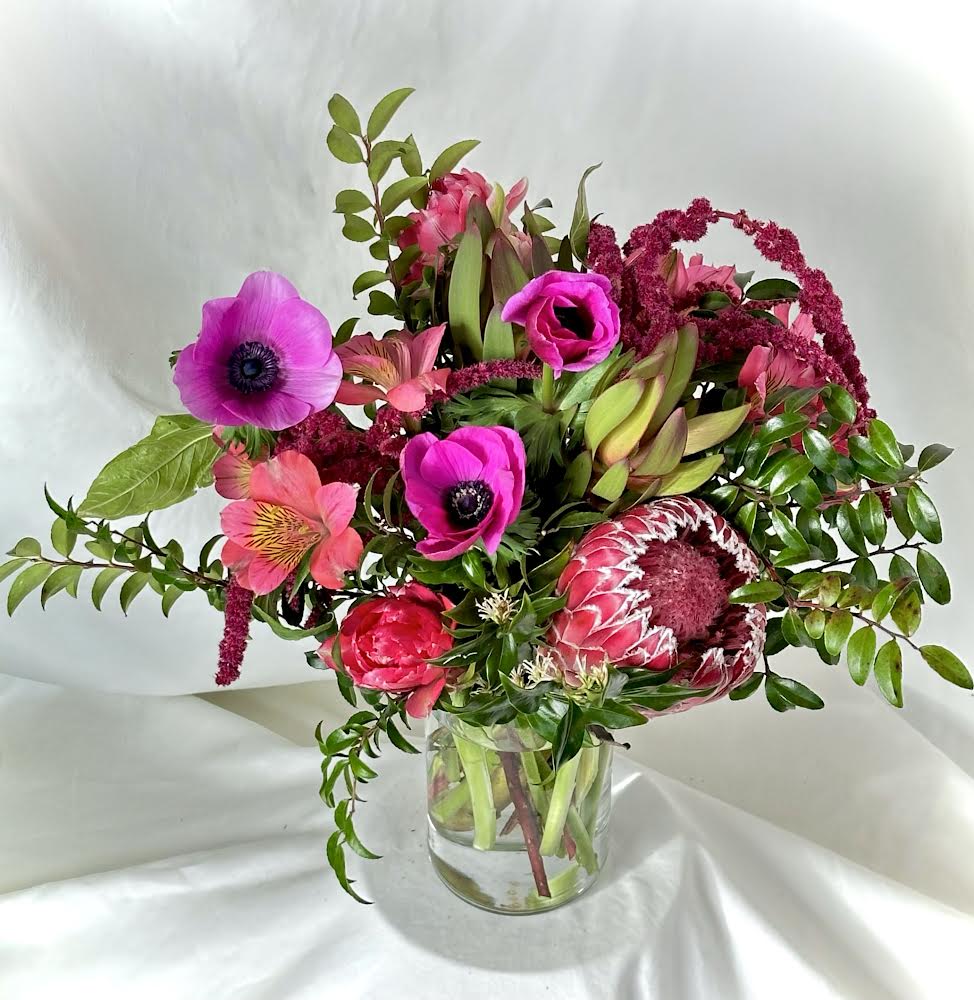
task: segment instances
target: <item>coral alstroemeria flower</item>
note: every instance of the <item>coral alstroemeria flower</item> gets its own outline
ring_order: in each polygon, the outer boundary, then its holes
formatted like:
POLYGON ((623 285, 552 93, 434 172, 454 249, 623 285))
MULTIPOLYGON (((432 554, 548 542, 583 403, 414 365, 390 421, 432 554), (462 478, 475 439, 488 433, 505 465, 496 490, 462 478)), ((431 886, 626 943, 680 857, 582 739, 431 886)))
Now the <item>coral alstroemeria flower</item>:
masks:
POLYGON ((317 471, 311 460, 295 451, 286 451, 252 469, 249 481, 249 498, 229 504, 221 513, 221 527, 227 537, 220 559, 243 586, 257 594, 267 594, 280 585, 299 565, 311 550, 310 575, 323 587, 339 589, 344 585, 343 574, 357 566, 363 550, 362 538, 348 525, 354 515, 358 490, 354 485, 338 482, 322 485, 317 471))
POLYGON ((228 499, 244 499, 250 497, 250 480, 252 471, 259 463, 249 457, 242 442, 233 442, 215 462, 212 468, 216 492, 221 496, 228 499))
POLYGON ((685 263, 682 252, 677 251, 664 262, 664 274, 669 291, 677 308, 683 309, 695 305, 700 296, 708 291, 724 291, 734 302, 739 302, 742 296, 741 288, 734 282, 735 269, 732 265, 714 266, 703 263, 703 254, 692 255, 689 264, 685 263))
POLYGON ((357 384, 347 381, 341 383, 336 398, 339 403, 360 405, 382 399, 401 412, 413 412, 423 409, 429 396, 436 390, 445 391, 450 369, 433 369, 446 326, 442 324, 415 335, 405 330, 377 339, 371 334, 357 335, 336 349, 346 377, 357 376, 367 381, 357 384))

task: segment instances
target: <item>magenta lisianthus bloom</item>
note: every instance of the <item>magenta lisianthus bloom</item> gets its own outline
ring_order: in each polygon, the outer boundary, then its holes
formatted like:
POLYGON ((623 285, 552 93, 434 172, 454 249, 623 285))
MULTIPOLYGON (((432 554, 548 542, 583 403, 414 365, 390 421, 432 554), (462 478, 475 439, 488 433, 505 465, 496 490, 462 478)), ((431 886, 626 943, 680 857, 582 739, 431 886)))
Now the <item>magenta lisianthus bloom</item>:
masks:
POLYGON ((388 596, 369 599, 355 606, 343 620, 336 639, 328 641, 319 648, 318 655, 332 669, 344 671, 357 686, 388 692, 409 694, 404 707, 412 717, 426 717, 446 684, 448 670, 431 662, 450 650, 453 644, 451 629, 442 616, 454 603, 415 581, 402 586, 389 588, 388 596), (342 665, 337 664, 332 651, 336 644, 342 665))
POLYGON ((587 669, 608 662, 618 667, 638 667, 653 671, 677 670, 670 682, 696 689, 712 689, 708 694, 677 703, 666 711, 676 712, 726 695, 751 675, 765 645, 766 610, 763 605, 730 604, 729 592, 759 576, 761 563, 738 532, 709 505, 693 497, 675 496, 638 507, 589 531, 580 541, 558 582, 556 593, 565 596, 566 606, 556 613, 546 640, 569 686, 587 669))
POLYGON ((663 270, 667 286, 675 306, 679 309, 695 306, 702 294, 711 291, 720 291, 725 293, 735 302, 741 301, 742 291, 734 279, 736 271, 733 265, 717 266, 704 264, 702 254, 694 254, 686 265, 682 252, 676 251, 664 261, 663 270))
POLYGON ((243 587, 259 595, 267 594, 284 582, 310 551, 310 575, 323 587, 336 590, 344 587, 344 574, 357 567, 363 551, 363 540, 350 525, 355 512, 358 489, 353 485, 341 482, 322 483, 318 472, 309 458, 295 451, 285 451, 251 469, 245 489, 247 498, 230 503, 221 512, 221 527, 227 538, 221 553, 221 560, 243 587))
POLYGON ((274 272, 257 272, 247 277, 236 296, 210 300, 203 305, 202 327, 196 341, 181 351, 172 375, 186 410, 203 421, 233 426, 248 424, 271 430, 285 430, 333 402, 342 374, 341 362, 332 349, 332 334, 326 318, 311 304, 301 299, 293 284, 274 272))
POLYGON ((479 172, 463 169, 458 172, 446 174, 432 183, 425 208, 407 215, 412 224, 400 233, 397 241, 401 250, 417 244, 421 255, 413 264, 408 275, 409 280, 421 279, 423 266, 442 267, 443 259, 442 248, 452 246, 466 227, 467 212, 472 201, 476 199, 487 205, 498 228, 513 238, 520 255, 530 256, 531 239, 516 229, 510 220, 510 215, 527 194, 527 179, 521 178, 506 195, 494 187, 479 172))
POLYGON ((434 367, 446 326, 441 324, 414 335, 406 329, 378 339, 371 334, 357 335, 335 349, 344 367, 345 379, 338 388, 336 402, 357 405, 383 400, 401 412, 411 413, 423 409, 429 396, 436 391, 445 391, 450 369, 434 367), (354 375, 363 378, 363 382, 357 384, 347 380, 354 375))
POLYGON ((524 326, 530 347, 537 357, 559 374, 562 370, 584 371, 603 361, 619 340, 620 330, 619 309, 611 297, 611 282, 601 274, 566 272, 553 270, 534 278, 507 301, 502 312, 502 320, 524 326))
POLYGON ((419 552, 433 561, 447 560, 467 550, 481 539, 488 554, 496 552, 505 531, 518 517, 524 496, 526 459, 523 443, 515 431, 502 426, 470 427, 456 429, 441 441, 429 432, 410 439, 400 458, 407 505, 429 534, 417 547, 419 552))

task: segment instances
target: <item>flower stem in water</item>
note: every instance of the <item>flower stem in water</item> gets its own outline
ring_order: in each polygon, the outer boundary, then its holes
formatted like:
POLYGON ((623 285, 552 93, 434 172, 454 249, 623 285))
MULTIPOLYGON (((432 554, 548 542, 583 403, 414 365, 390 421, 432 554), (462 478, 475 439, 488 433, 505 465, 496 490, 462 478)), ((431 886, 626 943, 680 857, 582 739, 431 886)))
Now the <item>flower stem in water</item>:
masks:
POLYGON ((474 822, 473 846, 480 850, 489 850, 494 846, 496 831, 496 816, 492 790, 491 777, 484 748, 467 740, 455 733, 454 740, 464 771, 474 822))
POLYGON ((566 762, 557 770, 548 809, 541 846, 541 854, 546 855, 556 855, 562 842, 562 834, 573 796, 580 759, 580 753, 566 762))

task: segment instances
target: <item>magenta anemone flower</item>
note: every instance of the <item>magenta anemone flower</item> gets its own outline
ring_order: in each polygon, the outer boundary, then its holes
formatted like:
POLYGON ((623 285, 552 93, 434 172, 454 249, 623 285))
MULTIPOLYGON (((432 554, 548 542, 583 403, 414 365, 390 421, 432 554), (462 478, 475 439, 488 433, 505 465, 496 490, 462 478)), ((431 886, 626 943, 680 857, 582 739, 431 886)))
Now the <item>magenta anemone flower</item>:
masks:
POLYGON ((507 301, 502 310, 502 320, 523 325, 531 351, 558 374, 564 371, 586 371, 605 359, 620 339, 619 309, 611 297, 611 282, 605 276, 593 272, 581 273, 554 270, 543 273, 530 281, 507 301))
POLYGON ((429 396, 436 391, 445 391, 450 372, 448 368, 434 369, 446 324, 441 324, 414 335, 406 329, 377 339, 371 334, 356 335, 336 349, 347 379, 351 376, 361 377, 365 382, 356 384, 346 380, 340 384, 336 398, 339 403, 358 405, 383 400, 401 412, 411 413, 423 409, 429 396))
POLYGON ((693 497, 675 496, 638 507, 589 531, 577 546, 558 583, 556 593, 566 595, 566 606, 554 616, 547 640, 570 685, 585 669, 607 661, 617 667, 641 667, 655 672, 678 668, 671 682, 693 688, 713 688, 710 694, 681 702, 666 711, 675 712, 721 697, 746 680, 752 673, 764 647, 766 615, 764 605, 730 604, 728 593, 759 576, 760 562, 739 533, 706 503, 693 497))
POLYGON ((250 497, 229 504, 221 513, 221 527, 227 538, 221 553, 221 560, 243 587, 259 595, 269 593, 284 582, 311 551, 310 574, 323 588, 340 589, 344 584, 343 574, 356 568, 363 551, 362 538, 349 526, 355 512, 358 489, 349 483, 333 482, 322 485, 319 474, 310 459, 294 451, 285 451, 251 469, 247 489, 250 497))
POLYGON ((200 420, 232 426, 251 424, 270 430, 284 430, 333 402, 342 374, 341 362, 332 349, 332 334, 327 320, 313 305, 301 299, 290 281, 272 272, 257 272, 247 277, 236 296, 211 300, 204 304, 201 330, 196 341, 180 352, 173 375, 185 408, 200 420))
POLYGON ((418 544, 417 550, 432 561, 447 560, 467 550, 481 539, 488 554, 496 552, 504 532, 517 519, 523 499, 525 484, 525 450, 519 435, 513 430, 500 426, 459 428, 440 441, 430 432, 411 438, 400 458, 407 505, 426 530, 429 536, 418 544))

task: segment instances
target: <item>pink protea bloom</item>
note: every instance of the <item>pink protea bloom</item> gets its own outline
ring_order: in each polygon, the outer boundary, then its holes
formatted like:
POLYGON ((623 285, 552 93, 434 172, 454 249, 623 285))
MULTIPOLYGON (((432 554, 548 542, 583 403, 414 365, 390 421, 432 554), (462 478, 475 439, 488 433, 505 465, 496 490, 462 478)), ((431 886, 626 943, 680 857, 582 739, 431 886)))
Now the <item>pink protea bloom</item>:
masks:
POLYGON ((405 330, 377 339, 371 334, 356 335, 336 349, 343 366, 346 378, 339 387, 335 401, 346 404, 358 405, 383 400, 401 412, 411 413, 423 409, 430 395, 437 391, 445 391, 450 372, 448 368, 434 369, 446 324, 441 324, 417 334, 405 330), (351 375, 363 379, 362 383, 347 381, 351 375))
POLYGON ((655 672, 678 668, 671 682, 694 688, 713 688, 710 694, 680 703, 667 711, 674 712, 721 697, 750 677, 764 647, 766 614, 764 606, 729 604, 728 593, 759 576, 759 560, 740 535, 705 502, 691 497, 679 496, 655 501, 595 527, 583 537, 558 582, 556 593, 566 595, 567 603, 554 617, 547 640, 570 685, 582 670, 607 661, 617 667, 641 667, 655 672))
POLYGON ((357 566, 363 550, 362 538, 349 525, 355 511, 358 489, 347 483, 334 482, 323 485, 314 464, 306 456, 288 450, 255 467, 250 475, 249 498, 231 503, 221 512, 221 527, 227 537, 220 559, 232 572, 241 586, 259 595, 266 594, 278 587, 299 565, 307 553, 311 551, 310 574, 322 587, 339 590, 344 584, 344 574, 357 566))
POLYGON ((290 427, 332 403, 342 375, 341 363, 332 349, 332 334, 327 320, 315 307, 300 298, 296 289, 286 278, 272 272, 251 273, 236 296, 211 300, 204 304, 201 330, 196 341, 181 351, 172 376, 187 411, 203 421, 234 426, 251 424, 274 431, 290 427))
MULTIPOLYGON (((408 276, 411 281, 421 278, 423 266, 431 265, 439 269, 442 265, 442 248, 451 247, 465 230, 467 213, 472 200, 478 199, 486 204, 503 232, 515 235, 515 228, 510 220, 510 215, 527 194, 527 180, 523 178, 514 185, 501 204, 496 189, 479 173, 465 169, 447 174, 432 183, 425 208, 407 215, 412 224, 400 233, 397 241, 401 250, 413 245, 419 245, 420 256, 412 265, 408 276)), ((528 238, 527 243, 529 253, 530 242, 528 238)))
POLYGON ((667 286, 676 308, 683 309, 696 305, 701 295, 709 291, 723 291, 735 302, 740 302, 743 293, 734 280, 736 269, 731 265, 715 267, 704 263, 702 254, 693 255, 686 265, 682 252, 676 251, 664 261, 664 274, 667 286))
POLYGON ((496 552, 505 531, 517 518, 524 496, 526 457, 523 443, 516 431, 500 426, 458 428, 441 441, 431 433, 420 434, 410 440, 400 457, 407 506, 426 530, 428 536, 417 544, 418 551, 432 561, 447 560, 467 550, 481 539, 488 554, 496 552))
POLYGON ((404 586, 389 588, 388 596, 369 599, 355 606, 343 620, 336 640, 330 640, 319 648, 318 655, 332 669, 339 669, 332 652, 333 644, 337 644, 343 669, 357 686, 395 693, 408 693, 405 709, 412 717, 426 717, 446 683, 448 669, 428 662, 441 656, 453 646, 453 636, 442 614, 454 606, 449 599, 416 582, 410 582, 404 586))

